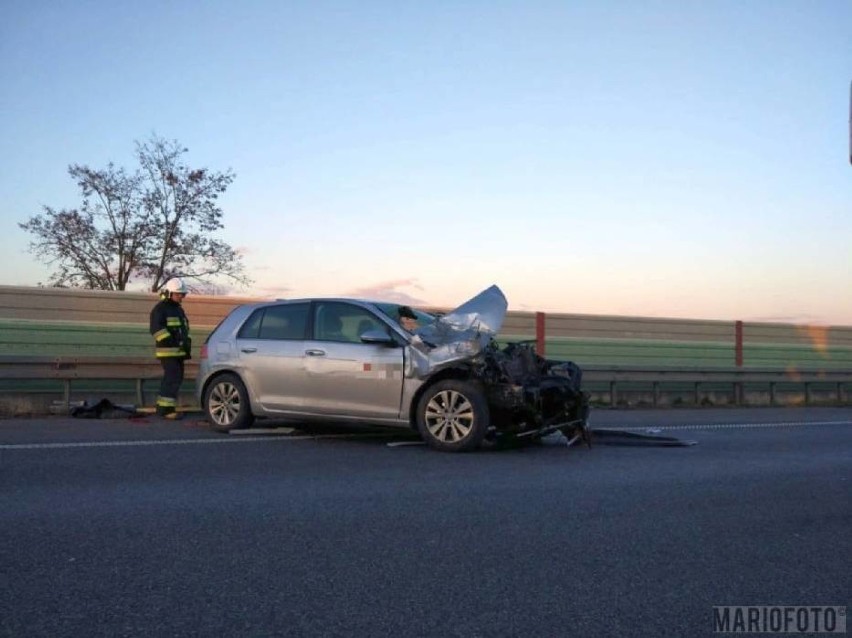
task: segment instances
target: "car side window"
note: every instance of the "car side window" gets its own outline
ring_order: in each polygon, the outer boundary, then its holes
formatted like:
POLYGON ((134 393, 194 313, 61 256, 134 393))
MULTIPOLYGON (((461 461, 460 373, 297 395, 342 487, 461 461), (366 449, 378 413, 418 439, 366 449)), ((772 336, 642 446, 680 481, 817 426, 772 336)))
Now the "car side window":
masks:
POLYGON ((385 329, 384 324, 368 310, 351 304, 339 302, 321 302, 315 302, 314 327, 314 339, 321 341, 331 341, 349 343, 362 343, 360 337, 364 332, 377 329, 385 329))
POLYGON ((252 314, 239 331, 237 338, 277 340, 301 340, 305 338, 305 333, 309 311, 309 303, 299 304, 285 304, 260 308, 252 314))
POLYGON ((237 334, 237 338, 248 339, 257 339, 259 334, 260 327, 265 310, 265 308, 261 308, 256 310, 255 310, 243 324, 237 334))

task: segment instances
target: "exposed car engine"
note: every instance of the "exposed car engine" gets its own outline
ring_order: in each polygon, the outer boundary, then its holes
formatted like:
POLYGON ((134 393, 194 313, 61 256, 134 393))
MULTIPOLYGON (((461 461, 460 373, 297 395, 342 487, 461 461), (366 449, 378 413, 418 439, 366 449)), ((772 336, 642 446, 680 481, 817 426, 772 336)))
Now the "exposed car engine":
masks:
POLYGON ((589 396, 581 391, 582 370, 573 362, 559 362, 547 360, 535 353, 535 342, 523 342, 511 343, 502 348, 493 339, 480 355, 473 372, 484 384, 491 412, 492 423, 501 433, 522 436, 526 433, 531 435, 560 430, 568 436, 573 436, 578 428, 584 432, 589 408, 589 396))

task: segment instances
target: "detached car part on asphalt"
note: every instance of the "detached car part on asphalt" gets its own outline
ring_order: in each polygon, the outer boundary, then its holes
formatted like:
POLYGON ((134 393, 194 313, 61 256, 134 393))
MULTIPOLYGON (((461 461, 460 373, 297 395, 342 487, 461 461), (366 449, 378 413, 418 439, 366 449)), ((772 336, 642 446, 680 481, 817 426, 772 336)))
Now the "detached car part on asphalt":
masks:
POLYGON ((301 299, 239 305, 211 333, 203 348, 197 384, 198 399, 212 428, 221 431, 248 427, 256 417, 283 417, 382 424, 414 428, 428 445, 443 451, 465 451, 506 441, 538 438, 560 430, 571 444, 582 440, 590 444, 588 395, 581 390, 582 372, 574 363, 544 360, 530 342, 512 343, 500 348, 495 339, 507 311, 506 298, 497 286, 492 286, 451 312, 437 317, 416 310, 420 326, 409 334, 396 321, 397 304, 353 299, 301 299))

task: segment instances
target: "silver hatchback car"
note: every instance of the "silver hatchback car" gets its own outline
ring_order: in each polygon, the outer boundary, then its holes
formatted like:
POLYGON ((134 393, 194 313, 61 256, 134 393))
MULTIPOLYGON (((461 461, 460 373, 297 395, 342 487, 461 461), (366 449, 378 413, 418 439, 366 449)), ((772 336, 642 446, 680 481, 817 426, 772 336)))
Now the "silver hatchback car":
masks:
POLYGON ((219 432, 248 427, 256 417, 281 417, 394 425, 415 429, 430 446, 444 451, 464 451, 510 439, 535 438, 559 429, 572 440, 588 439, 588 395, 580 390, 581 371, 574 363, 548 361, 538 356, 530 343, 510 344, 501 348, 494 339, 506 314, 507 302, 500 288, 492 286, 450 313, 438 316, 415 310, 418 325, 410 333, 399 324, 400 304, 344 298, 283 300, 238 306, 216 327, 203 346, 196 392, 209 424, 219 432))

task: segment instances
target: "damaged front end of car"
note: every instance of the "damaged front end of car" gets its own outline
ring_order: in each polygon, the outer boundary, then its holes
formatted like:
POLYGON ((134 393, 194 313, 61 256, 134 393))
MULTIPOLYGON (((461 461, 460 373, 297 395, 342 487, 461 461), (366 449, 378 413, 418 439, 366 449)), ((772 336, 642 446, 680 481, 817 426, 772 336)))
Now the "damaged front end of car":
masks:
POLYGON ((506 298, 497 286, 492 286, 458 308, 416 331, 411 340, 411 358, 414 376, 424 380, 446 369, 458 371, 482 388, 488 405, 489 419, 489 435, 485 438, 494 441, 514 439, 535 439, 556 431, 563 432, 570 445, 581 440, 590 445, 589 422, 589 396, 581 390, 582 370, 573 363, 546 360, 537 353, 534 342, 524 341, 500 346, 494 338, 502 326, 507 308, 506 298))
POLYGON ((589 425, 589 395, 581 390, 582 370, 573 362, 559 362, 546 360, 535 352, 535 342, 526 341, 507 344, 504 348, 493 341, 477 362, 474 373, 483 383, 489 403, 491 422, 498 436, 517 438, 537 438, 556 431, 562 432, 571 444, 580 441, 590 444, 589 425))

